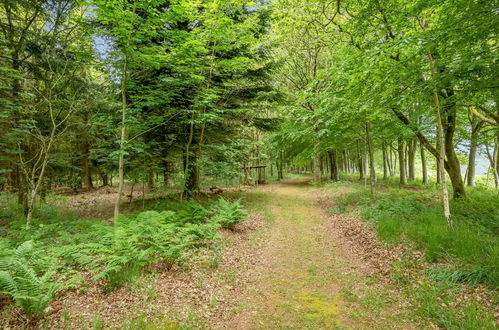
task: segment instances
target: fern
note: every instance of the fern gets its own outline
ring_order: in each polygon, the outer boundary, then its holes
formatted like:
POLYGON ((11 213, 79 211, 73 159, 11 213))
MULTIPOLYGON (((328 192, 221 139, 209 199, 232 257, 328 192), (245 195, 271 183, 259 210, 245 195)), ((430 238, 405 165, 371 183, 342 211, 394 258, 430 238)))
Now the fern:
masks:
POLYGON ((34 260, 43 260, 35 252, 33 241, 26 241, 14 250, 4 249, 0 256, 0 293, 8 295, 31 317, 35 317, 42 314, 48 303, 62 286, 62 285, 52 280, 55 272, 52 266, 40 275, 36 270, 37 266, 34 264, 34 260))
POLYGON ((214 215, 211 220, 213 222, 218 224, 224 228, 233 229, 236 224, 243 221, 246 217, 247 213, 242 209, 241 200, 237 200, 233 202, 231 202, 221 197, 220 197, 217 202, 212 209, 214 215))

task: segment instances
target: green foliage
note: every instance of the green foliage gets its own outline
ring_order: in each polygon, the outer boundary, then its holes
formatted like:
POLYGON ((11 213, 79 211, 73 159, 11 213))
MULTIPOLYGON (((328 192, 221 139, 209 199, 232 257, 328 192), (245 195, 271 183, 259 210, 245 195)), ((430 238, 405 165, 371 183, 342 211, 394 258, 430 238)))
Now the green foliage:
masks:
POLYGON ((455 224, 450 229, 442 219, 442 210, 435 198, 433 190, 412 191, 401 189, 392 189, 388 188, 387 193, 379 194, 374 205, 369 198, 369 193, 365 188, 359 191, 348 193, 337 201, 337 205, 341 205, 343 209, 351 209, 353 205, 360 206, 362 218, 374 222, 379 237, 383 240, 393 243, 401 243, 408 240, 414 244, 417 249, 424 250, 426 259, 430 262, 446 261, 452 263, 456 269, 450 271, 446 276, 455 280, 475 284, 479 282, 485 282, 494 287, 499 286, 499 242, 495 233, 498 221, 496 196, 494 191, 472 190, 468 199, 451 203, 451 209, 455 224))
POLYGON ((112 225, 99 220, 79 220, 58 216, 54 207, 48 207, 42 212, 38 213, 44 221, 35 220, 32 226, 26 227, 21 219, 17 222, 11 222, 5 228, 10 238, 1 240, 2 245, 0 260, 0 292, 9 296, 30 315, 39 315, 53 297, 56 291, 74 284, 72 280, 61 283, 54 279, 56 275, 77 280, 77 273, 82 270, 90 270, 94 275, 94 279, 101 280, 106 291, 112 290, 130 281, 150 265, 169 270, 175 265, 181 266, 183 262, 200 248, 209 248, 217 259, 219 252, 217 231, 221 226, 230 227, 243 220, 246 214, 241 208, 241 201, 230 202, 222 198, 206 207, 194 201, 175 202, 167 199, 155 205, 157 209, 161 208, 165 211, 145 211, 131 216, 122 216, 112 225), (12 247, 24 242, 17 249, 12 247))
POLYGON ((457 308, 456 303, 457 299, 462 293, 460 289, 454 285, 451 281, 442 280, 435 282, 425 282, 420 286, 409 289, 411 296, 415 303, 416 308, 413 313, 421 317, 429 317, 435 322, 438 327, 446 329, 491 329, 495 328, 494 319, 493 314, 485 310, 481 307, 473 303, 457 308))
MULTIPOLYGON (((45 260, 39 250, 36 250, 32 241, 26 241, 15 249, 11 249, 5 244, 0 244, 0 294, 5 294, 12 298, 26 313, 30 317, 41 316, 48 303, 54 296, 57 291, 64 286, 53 279, 55 272, 52 264, 53 260, 45 260)), ((1 240, 0 243, 5 243, 1 240)))
POLYGON ((233 229, 236 224, 242 221, 246 218, 247 214, 242 208, 240 199, 233 202, 228 201, 221 196, 211 209, 214 215, 211 219, 211 221, 218 224, 224 228, 233 229))

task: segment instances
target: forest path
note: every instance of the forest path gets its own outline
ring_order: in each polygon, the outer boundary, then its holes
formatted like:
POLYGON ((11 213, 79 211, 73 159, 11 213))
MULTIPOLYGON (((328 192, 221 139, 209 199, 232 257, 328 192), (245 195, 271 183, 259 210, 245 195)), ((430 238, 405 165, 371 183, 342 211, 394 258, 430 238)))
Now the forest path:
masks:
POLYGON ((334 226, 317 202, 317 189, 310 185, 306 179, 294 179, 278 184, 265 185, 245 193, 245 199, 257 210, 264 213, 267 221, 265 227, 258 232, 262 262, 257 265, 260 278, 249 288, 238 309, 239 313, 230 321, 229 328, 247 329, 252 328, 306 329, 367 328, 414 328, 398 315, 403 308, 398 306, 407 304, 400 301, 397 294, 368 270, 364 261, 352 251, 351 246, 334 226))

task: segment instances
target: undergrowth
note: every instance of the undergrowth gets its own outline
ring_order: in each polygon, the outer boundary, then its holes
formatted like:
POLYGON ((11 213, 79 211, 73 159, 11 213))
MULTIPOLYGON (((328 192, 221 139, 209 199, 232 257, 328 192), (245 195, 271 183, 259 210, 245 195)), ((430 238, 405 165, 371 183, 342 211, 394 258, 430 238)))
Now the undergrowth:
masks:
POLYGON ((150 265, 168 270, 175 266, 182 266, 183 262, 201 248, 217 251, 214 246, 220 245, 217 232, 220 227, 231 228, 237 223, 243 221, 246 215, 239 199, 233 202, 219 197, 217 201, 208 201, 202 204, 194 201, 177 202, 166 199, 157 202, 155 209, 128 216, 121 215, 113 224, 100 220, 78 220, 70 216, 66 217, 54 211, 54 207, 47 207, 44 213, 46 217, 35 219, 30 227, 24 226, 22 219, 2 222, 1 230, 8 235, 0 239, 0 295, 8 296, 16 304, 21 307, 30 318, 41 315, 58 290, 81 283, 82 277, 77 274, 83 271, 90 271, 94 280, 101 284, 103 290, 110 291, 130 281, 150 265))
MULTIPOLYGON (((423 251, 425 259, 431 266, 422 276, 425 284, 416 289, 412 288, 411 278, 401 276, 398 280, 404 279, 408 282, 403 283, 418 307, 415 312, 433 319, 441 328, 465 328, 469 329, 488 328, 494 325, 492 313, 475 303, 464 304, 450 308, 452 302, 470 287, 483 284, 493 289, 499 288, 499 241, 497 236, 499 232, 499 199, 496 192, 483 188, 468 189, 468 198, 461 200, 451 200, 451 210, 454 224, 452 228, 448 227, 443 217, 443 211, 439 201, 438 192, 434 186, 424 186, 420 184, 413 184, 408 188, 401 188, 394 184, 379 182, 375 200, 371 201, 369 188, 359 183, 349 183, 348 186, 354 190, 346 193, 335 199, 335 205, 328 211, 332 213, 353 213, 372 224, 376 231, 379 239, 389 244, 402 245, 423 251)), ((328 186, 335 187, 345 184, 340 182, 328 186)))

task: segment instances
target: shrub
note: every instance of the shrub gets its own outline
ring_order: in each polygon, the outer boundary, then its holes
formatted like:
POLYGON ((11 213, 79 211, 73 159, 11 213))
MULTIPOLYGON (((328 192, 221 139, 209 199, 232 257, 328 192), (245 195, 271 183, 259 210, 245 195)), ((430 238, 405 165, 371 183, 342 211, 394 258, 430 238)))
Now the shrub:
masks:
POLYGON ((211 220, 213 222, 218 224, 224 228, 233 229, 236 224, 243 221, 246 218, 247 214, 242 208, 241 201, 240 199, 233 202, 231 202, 221 197, 220 197, 217 202, 212 208, 214 215, 211 220))

